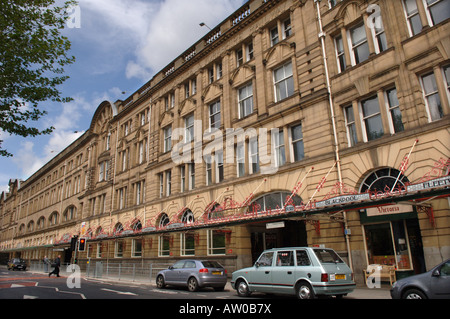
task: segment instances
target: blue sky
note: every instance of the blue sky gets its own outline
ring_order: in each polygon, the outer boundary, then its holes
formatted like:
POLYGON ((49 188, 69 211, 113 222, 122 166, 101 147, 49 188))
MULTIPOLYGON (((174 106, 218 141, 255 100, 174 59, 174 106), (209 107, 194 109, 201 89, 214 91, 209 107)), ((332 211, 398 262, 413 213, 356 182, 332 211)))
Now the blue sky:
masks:
POLYGON ((131 95, 159 71, 208 32, 207 27, 200 27, 198 23, 203 22, 213 28, 241 6, 247 0, 79 0, 79 11, 73 11, 74 22, 62 32, 72 41, 71 54, 77 58, 73 65, 66 67, 66 74, 71 77, 60 88, 64 96, 70 96, 75 100, 70 103, 60 104, 48 102, 39 105, 49 113, 36 124, 41 129, 54 125, 55 130, 51 135, 32 138, 13 137, 0 131, 0 140, 4 140, 2 147, 15 155, 11 158, 0 157, 0 193, 8 190, 9 179, 27 179, 46 163, 83 134, 88 128, 96 109, 103 100, 115 101, 119 99, 123 100, 131 95))

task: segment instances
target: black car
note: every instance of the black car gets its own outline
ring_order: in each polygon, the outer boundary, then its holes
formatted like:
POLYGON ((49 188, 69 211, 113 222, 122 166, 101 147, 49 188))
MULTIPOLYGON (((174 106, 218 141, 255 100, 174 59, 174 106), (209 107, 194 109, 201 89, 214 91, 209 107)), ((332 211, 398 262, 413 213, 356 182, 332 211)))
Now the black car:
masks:
POLYGON ((18 258, 14 258, 10 260, 7 265, 9 271, 10 270, 17 270, 15 269, 23 270, 25 271, 27 267, 26 261, 22 259, 18 258))
POLYGON ((399 280, 394 283, 391 290, 391 297, 394 299, 450 299, 450 258, 444 262, 438 265, 428 272, 399 280))

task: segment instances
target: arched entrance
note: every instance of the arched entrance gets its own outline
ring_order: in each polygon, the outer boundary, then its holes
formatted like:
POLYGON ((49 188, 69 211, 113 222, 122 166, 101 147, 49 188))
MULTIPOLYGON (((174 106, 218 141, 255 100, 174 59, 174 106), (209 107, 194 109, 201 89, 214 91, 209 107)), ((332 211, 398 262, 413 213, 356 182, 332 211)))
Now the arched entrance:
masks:
MULTIPOLYGON (((406 204, 399 204, 395 205, 374 207, 360 211, 360 218, 363 230, 367 265, 378 264, 395 266, 398 277, 404 274, 417 273, 421 273, 426 271, 425 266, 422 238, 416 209, 414 206, 406 204)), ((360 187, 360 193, 369 192, 373 193, 400 190, 409 182, 408 178, 396 169, 390 168, 382 168, 371 173, 366 176, 360 187)))
MULTIPOLYGON (((247 226, 251 235, 252 261, 254 263, 264 249, 284 247, 290 247, 307 246, 307 237, 306 228, 304 220, 293 218, 284 218, 277 221, 258 223, 252 223, 247 226)), ((256 198, 249 206, 259 212, 282 208, 285 208, 286 201, 292 194, 289 192, 280 191, 268 193, 256 198)), ((295 195, 292 198, 292 205, 300 205, 302 201, 299 196, 295 195)))

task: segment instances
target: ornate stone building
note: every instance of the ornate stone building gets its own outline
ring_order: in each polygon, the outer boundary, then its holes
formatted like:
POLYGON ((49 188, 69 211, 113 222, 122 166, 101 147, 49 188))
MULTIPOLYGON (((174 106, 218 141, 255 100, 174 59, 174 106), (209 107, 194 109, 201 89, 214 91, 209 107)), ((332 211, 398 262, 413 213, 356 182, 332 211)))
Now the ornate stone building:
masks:
POLYGON ((65 262, 70 262, 74 255, 70 247, 72 236, 87 237, 87 251, 77 254, 79 265, 91 261, 159 263, 192 256, 217 259, 231 271, 251 264, 263 249, 286 246, 325 245, 338 251, 352 267, 357 281, 362 281, 362 271, 369 264, 394 264, 399 272, 422 272, 450 256, 449 162, 450 154, 450 39, 449 0, 423 1, 419 0, 377 1, 250 0, 125 100, 100 104, 86 133, 25 181, 11 180, 9 192, 0 196, 0 253, 34 260, 65 250, 65 262))

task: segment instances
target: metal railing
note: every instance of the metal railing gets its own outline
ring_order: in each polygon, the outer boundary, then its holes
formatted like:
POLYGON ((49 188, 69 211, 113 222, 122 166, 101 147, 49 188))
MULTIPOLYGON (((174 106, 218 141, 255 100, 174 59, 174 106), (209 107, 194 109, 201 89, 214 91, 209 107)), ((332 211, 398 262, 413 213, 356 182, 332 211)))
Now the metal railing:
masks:
MULTIPOLYGON (((94 261, 80 267, 82 276, 89 278, 96 278, 111 279, 119 281, 143 282, 148 283, 154 282, 156 275, 160 271, 168 268, 171 264, 167 263, 123 263, 100 261, 94 261)), ((53 269, 50 265, 46 265, 42 262, 38 261, 32 261, 29 266, 30 271, 49 273, 53 269)), ((65 264, 60 267, 60 273, 63 275, 70 275, 70 272, 67 272, 67 265, 65 264)))

